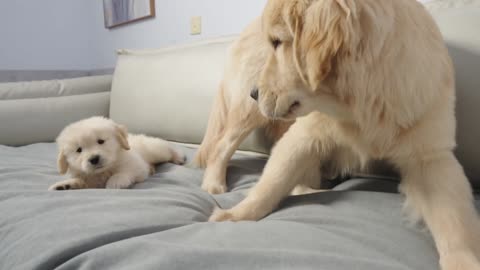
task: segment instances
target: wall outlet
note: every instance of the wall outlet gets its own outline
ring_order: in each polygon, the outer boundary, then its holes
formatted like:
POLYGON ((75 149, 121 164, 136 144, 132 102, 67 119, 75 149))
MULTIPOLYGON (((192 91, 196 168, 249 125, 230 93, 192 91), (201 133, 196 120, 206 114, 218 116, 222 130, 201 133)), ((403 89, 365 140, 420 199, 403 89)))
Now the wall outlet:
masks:
POLYGON ((190 25, 190 29, 191 35, 197 35, 201 34, 202 30, 202 20, 201 16, 195 16, 191 17, 190 25))

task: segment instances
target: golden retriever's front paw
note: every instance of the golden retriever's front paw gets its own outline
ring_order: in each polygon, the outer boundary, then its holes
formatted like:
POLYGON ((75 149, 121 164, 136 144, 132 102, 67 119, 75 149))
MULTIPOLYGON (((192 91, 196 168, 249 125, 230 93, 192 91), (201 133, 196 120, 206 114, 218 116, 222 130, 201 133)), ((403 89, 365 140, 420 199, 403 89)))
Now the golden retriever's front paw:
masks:
POLYGON ((215 222, 234 221, 239 221, 234 216, 231 210, 232 209, 226 210, 218 208, 215 208, 213 212, 208 221, 211 222, 215 222))
POLYGON ((207 192, 213 195, 214 194, 222 194, 226 192, 227 192, 227 188, 226 184, 224 184, 212 181, 206 181, 204 180, 202 184, 201 188, 207 192))
POLYGON ((456 252, 445 256, 441 259, 440 264, 442 270, 480 270, 480 262, 478 258, 471 252, 464 251, 462 252, 456 252))
POLYGON ((264 215, 259 215, 254 211, 249 211, 245 209, 247 208, 242 208, 242 207, 238 205, 233 208, 225 210, 226 209, 215 208, 212 214, 209 219, 210 222, 215 222, 232 221, 236 222, 237 221, 256 221, 262 218, 263 216, 264 215))

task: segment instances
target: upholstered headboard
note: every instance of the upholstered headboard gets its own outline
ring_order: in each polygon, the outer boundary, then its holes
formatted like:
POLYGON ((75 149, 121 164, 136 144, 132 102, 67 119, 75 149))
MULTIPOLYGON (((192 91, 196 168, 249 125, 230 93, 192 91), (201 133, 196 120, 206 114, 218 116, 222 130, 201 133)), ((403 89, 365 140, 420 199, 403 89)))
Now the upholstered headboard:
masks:
POLYGON ((39 142, 52 142, 64 126, 72 122, 94 115, 108 116, 112 75, 103 75, 61 80, 36 81, 24 82, 0 83, 0 144, 11 145, 22 145, 39 142))
POLYGON ((82 77, 102 75, 107 75, 112 74, 114 69, 110 67, 110 69, 84 70, 0 70, 0 83, 9 82, 35 81, 42 80, 56 80, 73 78, 82 77))

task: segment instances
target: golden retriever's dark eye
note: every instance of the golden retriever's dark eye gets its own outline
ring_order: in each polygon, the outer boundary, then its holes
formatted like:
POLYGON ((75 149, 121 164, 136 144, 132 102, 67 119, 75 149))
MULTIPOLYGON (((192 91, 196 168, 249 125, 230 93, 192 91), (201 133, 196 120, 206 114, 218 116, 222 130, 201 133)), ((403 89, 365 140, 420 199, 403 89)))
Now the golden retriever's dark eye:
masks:
POLYGON ((276 38, 272 38, 271 41, 271 43, 274 49, 277 49, 282 43, 282 41, 276 38))
POLYGON ((82 148, 80 146, 76 151, 77 153, 81 153, 82 152, 82 148))
POLYGON ((101 145, 102 143, 103 145, 105 141, 101 139, 97 140, 97 143, 101 145))

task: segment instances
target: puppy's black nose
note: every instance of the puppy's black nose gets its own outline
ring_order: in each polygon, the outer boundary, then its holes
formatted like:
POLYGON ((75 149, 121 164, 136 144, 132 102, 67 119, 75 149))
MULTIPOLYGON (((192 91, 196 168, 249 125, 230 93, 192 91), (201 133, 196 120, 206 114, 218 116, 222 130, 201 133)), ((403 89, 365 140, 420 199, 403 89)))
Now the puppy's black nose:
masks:
POLYGON ((89 161, 92 165, 96 165, 98 164, 100 160, 100 156, 98 155, 94 155, 96 156, 92 156, 89 160, 89 161))
POLYGON ((256 102, 258 99, 258 88, 254 87, 256 88, 253 88, 250 94, 251 98, 253 98, 256 102))

